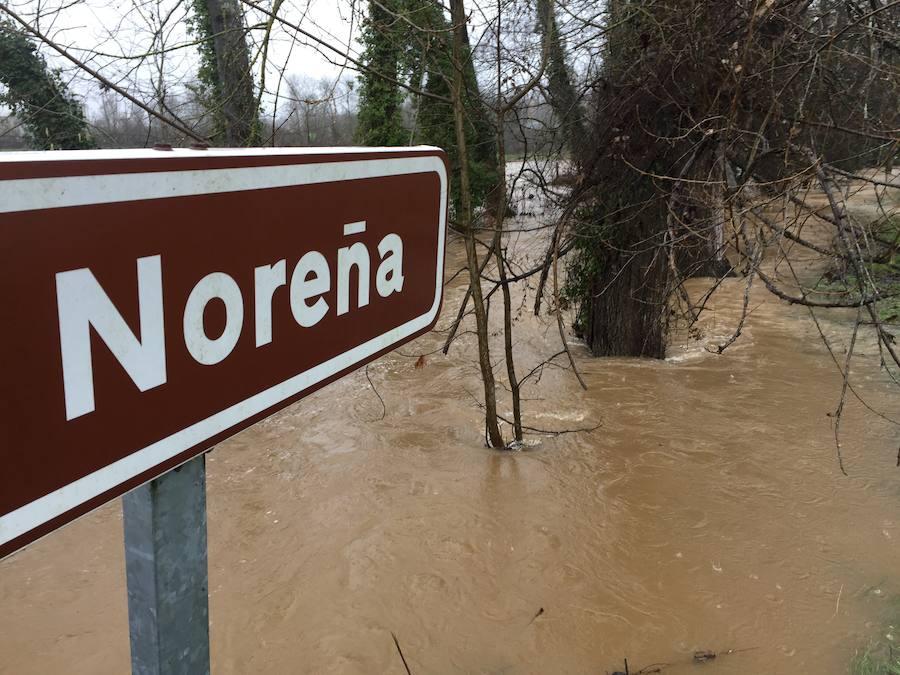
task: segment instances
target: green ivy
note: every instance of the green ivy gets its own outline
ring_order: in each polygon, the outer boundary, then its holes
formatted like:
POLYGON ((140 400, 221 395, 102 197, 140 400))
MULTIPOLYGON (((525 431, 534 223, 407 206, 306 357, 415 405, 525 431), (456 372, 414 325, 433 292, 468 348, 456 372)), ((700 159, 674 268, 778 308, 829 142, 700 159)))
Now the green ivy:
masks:
POLYGON ((402 116, 403 95, 398 85, 385 79, 382 75, 397 80, 404 40, 404 32, 398 21, 386 8, 394 12, 402 11, 401 0, 384 0, 384 4, 370 1, 368 14, 363 23, 360 41, 364 47, 363 62, 380 75, 365 71, 360 75, 360 93, 358 114, 357 139, 364 146, 406 146, 409 134, 403 127, 402 116))
POLYGON ((193 11, 189 13, 185 22, 188 34, 198 40, 198 50, 200 61, 197 73, 197 85, 194 92, 205 109, 217 111, 214 115, 214 127, 218 132, 225 126, 220 109, 214 102, 222 99, 222 88, 218 72, 210 18, 205 0, 192 0, 191 7, 193 11))
MULTIPOLYGON (((450 99, 453 74, 450 24, 439 3, 428 0, 381 0, 379 4, 371 1, 361 37, 364 63, 377 72, 438 97, 450 99)), ((459 203, 459 165, 452 104, 432 97, 413 94, 415 126, 411 129, 404 127, 402 112, 405 94, 400 86, 365 70, 360 76, 360 93, 357 140, 364 145, 406 145, 411 142, 433 145, 447 150, 454 178, 451 182, 452 202, 456 208, 459 203)), ((494 131, 479 93, 474 68, 467 53, 464 84, 470 95, 465 99, 467 144, 469 151, 469 169, 473 203, 482 204, 498 182, 494 131)))
MULTIPOLYGON (((482 204, 498 182, 496 155, 496 141, 493 128, 487 116, 487 111, 480 98, 473 68, 465 68, 464 97, 467 148, 469 153, 469 173, 473 204, 482 204)), ((443 148, 447 151, 453 173, 458 176, 459 162, 452 105, 435 98, 422 97, 418 114, 418 126, 417 141, 443 148)), ((425 89, 427 93, 446 98, 451 96, 450 83, 453 77, 453 68, 448 33, 442 33, 435 41, 431 56, 427 63, 425 89)), ((455 180, 451 186, 451 196, 454 208, 459 206, 459 181, 455 180)), ((450 28, 445 21, 443 27, 450 28)))
MULTIPOLYGON (((200 61, 197 73, 197 84, 191 88, 204 109, 210 113, 213 130, 211 137, 221 142, 237 142, 242 145, 251 146, 261 142, 264 135, 257 95, 252 92, 248 95, 242 85, 230 85, 239 89, 229 90, 219 69, 219 59, 216 53, 217 44, 207 0, 190 0, 191 11, 186 19, 187 33, 196 39, 200 61), (243 109, 237 112, 240 116, 250 120, 249 129, 239 132, 237 137, 233 137, 235 121, 229 121, 222 103, 227 100, 243 102, 243 109)), ((245 37, 241 36, 228 48, 234 50, 239 49, 245 53, 237 58, 246 57, 246 65, 240 64, 241 68, 251 68, 245 37)), ((229 5, 228 9, 240 15, 240 4, 222 3, 229 5)), ((243 76, 253 79, 247 71, 243 76)), ((233 51, 226 58, 235 56, 233 51)), ((222 48, 221 39, 218 46, 222 48)))
POLYGON ((22 120, 31 147, 42 150, 89 149, 97 147, 95 141, 88 128, 81 105, 69 92, 58 71, 50 69, 36 47, 26 35, 6 22, 0 22, 0 81, 6 88, 6 93, 0 93, 0 103, 5 104, 22 120))

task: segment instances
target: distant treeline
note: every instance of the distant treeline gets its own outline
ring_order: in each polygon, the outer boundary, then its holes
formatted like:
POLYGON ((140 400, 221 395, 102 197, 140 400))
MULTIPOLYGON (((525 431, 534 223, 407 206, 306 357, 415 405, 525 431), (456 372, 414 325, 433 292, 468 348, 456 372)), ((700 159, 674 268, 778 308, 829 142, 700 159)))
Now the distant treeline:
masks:
MULTIPOLYGON (((348 146, 357 144, 357 101, 351 80, 313 82, 295 78, 290 81, 287 94, 277 102, 277 113, 274 119, 263 110, 261 144, 286 147, 348 146)), ((111 93, 100 94, 97 105, 85 105, 85 116, 96 143, 99 148, 132 148, 149 147, 159 143, 178 144, 177 135, 170 127, 163 125, 139 108, 111 93)), ((519 118, 505 129, 507 152, 513 155, 546 151, 555 138, 552 111, 544 101, 534 99, 521 101, 519 118)), ((0 150, 23 150, 34 149, 21 115, 4 111, 0 115, 0 150)), ((213 126, 204 107, 190 97, 173 98, 164 106, 191 127, 201 130, 206 126, 213 126)), ((416 121, 414 112, 408 104, 404 109, 404 124, 413 140, 416 121)))

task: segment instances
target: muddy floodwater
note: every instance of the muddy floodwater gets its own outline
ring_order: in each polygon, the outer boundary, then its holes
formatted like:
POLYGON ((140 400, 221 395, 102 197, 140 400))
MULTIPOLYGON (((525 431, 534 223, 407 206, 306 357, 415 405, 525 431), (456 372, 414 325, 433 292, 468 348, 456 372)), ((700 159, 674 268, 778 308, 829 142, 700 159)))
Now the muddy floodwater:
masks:
MULTIPOLYGON (((900 470, 897 465, 898 428, 849 399, 843 423, 845 478, 838 469, 830 417, 839 399, 841 378, 807 313, 756 289, 744 335, 721 357, 705 350, 731 333, 740 313, 744 281, 730 278, 692 336, 675 332, 668 360, 594 359, 572 338, 572 346, 589 388, 583 392, 569 372, 549 366, 523 393, 526 425, 555 431, 601 426, 592 432, 530 436, 530 447, 518 453, 484 449, 473 338, 467 334, 442 356, 443 332, 432 333, 369 366, 369 375, 384 400, 385 412, 361 370, 217 447, 208 457, 209 566, 212 666, 214 673, 405 673, 391 636, 394 632, 413 673, 602 673, 666 662, 665 673, 846 673, 854 654, 872 640, 900 642, 900 539, 900 470), (695 666, 690 657, 698 649, 735 653, 695 666)), ((20 675, 125 673, 130 668, 121 509, 117 500, 0 563, 0 672, 20 675)), ((526 304, 515 327, 521 375, 560 349, 555 316, 532 317, 526 304)), ((859 339, 866 357, 854 362, 856 390, 872 408, 893 416, 897 411, 897 395, 877 366, 876 344, 859 339)), ((464 288, 459 277, 448 284, 440 329, 449 326, 464 288)), ((821 326, 840 351, 848 330, 837 314, 821 326)), ((523 256, 537 251, 542 233, 513 237, 523 256)), ((459 242, 450 242, 447 271, 458 269, 464 258, 459 242)), ((691 292, 700 293, 705 281, 694 280, 691 292)))

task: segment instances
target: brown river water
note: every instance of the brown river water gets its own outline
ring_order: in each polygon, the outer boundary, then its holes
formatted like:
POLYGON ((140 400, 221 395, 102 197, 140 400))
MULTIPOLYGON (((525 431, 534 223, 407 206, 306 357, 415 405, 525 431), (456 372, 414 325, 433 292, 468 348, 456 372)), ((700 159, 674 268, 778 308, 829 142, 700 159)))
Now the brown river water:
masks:
MULTIPOLYGON (((449 356, 432 354, 416 369, 416 359, 443 344, 439 331, 371 364, 369 374, 385 401, 385 415, 362 370, 218 446, 208 457, 209 566, 212 666, 214 673, 405 673, 391 636, 394 632, 413 673, 602 673, 666 662, 663 673, 846 673, 854 654, 872 640, 900 642, 900 541, 900 468, 896 468, 899 429, 848 400, 843 426, 846 478, 838 469, 830 417, 840 396, 840 377, 805 310, 787 306, 760 289, 750 298, 753 311, 741 339, 720 357, 703 349, 729 335, 739 316, 744 281, 731 278, 712 302, 698 339, 675 333, 668 360, 594 359, 573 339, 572 346, 590 389, 583 392, 569 371, 550 367, 525 392, 525 424, 546 430, 602 426, 591 433, 529 436, 534 445, 518 453, 484 449, 473 336, 455 342, 449 356), (690 655, 699 648, 719 652, 719 659, 696 666, 690 655)), ((0 673, 124 674, 130 667, 120 507, 117 500, 0 563, 0 673)), ((525 306, 515 327, 520 375, 560 348, 554 316, 533 317, 525 306)), ((853 366, 857 390, 873 408, 893 415, 898 398, 877 366, 875 343, 861 341, 864 357, 853 366)), ((459 278, 448 284, 441 328, 451 322, 464 286, 459 278)), ((838 347, 849 336, 845 323, 827 318, 821 325, 838 347)), ((447 270, 458 269, 464 259, 459 242, 450 242, 447 270)), ((537 234, 515 240, 524 255, 537 250, 537 234)))

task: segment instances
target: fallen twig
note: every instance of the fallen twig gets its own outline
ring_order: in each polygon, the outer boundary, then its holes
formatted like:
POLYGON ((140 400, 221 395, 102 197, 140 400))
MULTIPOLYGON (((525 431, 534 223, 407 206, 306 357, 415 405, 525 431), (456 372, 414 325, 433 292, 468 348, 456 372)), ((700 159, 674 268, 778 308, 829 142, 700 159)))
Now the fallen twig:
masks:
MULTIPOLYGON (((710 650, 698 650, 693 653, 691 657, 691 663, 698 664, 708 662, 720 657, 742 652, 751 651, 759 648, 755 646, 747 648, 732 648, 721 652, 717 652, 710 650)), ((625 671, 615 671, 610 675, 648 675, 652 673, 661 673, 663 669, 677 664, 676 663, 656 662, 643 667, 637 671, 630 672, 627 659, 624 659, 625 671)))
POLYGON ((411 671, 404 656, 396 635, 392 632, 390 632, 397 650, 406 671, 407 675, 411 675, 411 671))
POLYGON ((540 607, 539 609, 532 618, 527 625, 530 626, 538 617, 542 615, 545 611, 543 607, 540 607))
MULTIPOLYGON (((567 434, 578 433, 590 433, 602 427, 602 423, 599 423, 594 426, 571 429, 555 430, 542 429, 523 425, 522 429, 531 433, 545 435, 555 437, 567 434)), ((513 423, 498 413, 497 418, 510 425, 513 423)))
POLYGON ((839 592, 837 598, 835 610, 832 619, 836 617, 839 611, 839 609, 840 601, 844 585, 842 584, 839 590, 839 592))
POLYGON ((379 421, 384 419, 386 415, 386 406, 384 401, 382 397, 373 383, 369 374, 369 365, 372 364, 367 364, 365 368, 365 375, 367 379, 370 386, 381 404, 382 409, 382 413, 378 420, 379 421))

